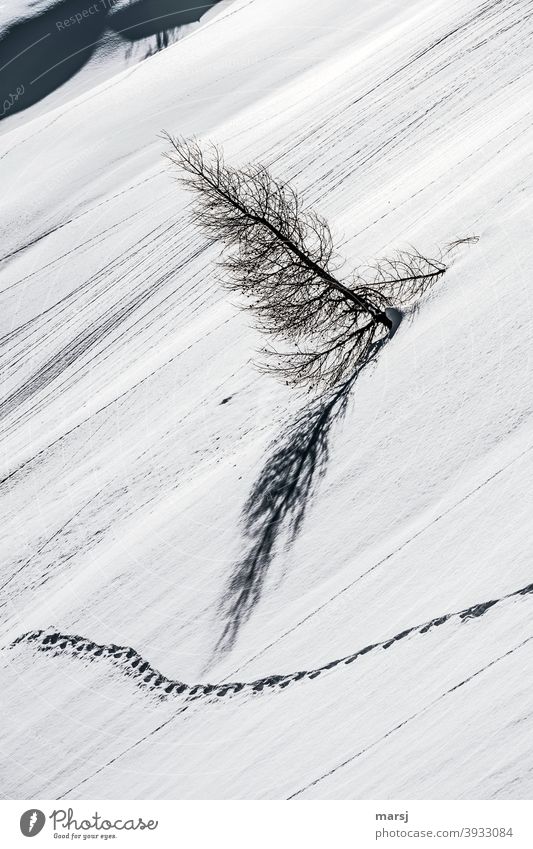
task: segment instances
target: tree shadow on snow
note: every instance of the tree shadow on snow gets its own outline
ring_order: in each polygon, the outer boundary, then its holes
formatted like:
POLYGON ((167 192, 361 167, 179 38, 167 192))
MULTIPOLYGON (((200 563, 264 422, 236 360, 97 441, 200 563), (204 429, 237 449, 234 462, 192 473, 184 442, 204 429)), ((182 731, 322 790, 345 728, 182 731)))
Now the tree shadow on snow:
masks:
POLYGON ((323 397, 304 406, 290 424, 287 433, 273 443, 271 451, 254 485, 243 510, 244 535, 249 542, 248 552, 235 566, 219 610, 225 620, 224 628, 215 648, 215 655, 227 651, 234 645, 241 627, 246 623, 259 600, 282 533, 287 536, 287 545, 291 545, 300 530, 316 486, 325 473, 328 464, 330 437, 333 424, 345 414, 351 390, 363 369, 375 360, 382 346, 388 341, 386 337, 374 343, 364 360, 347 380, 323 397))

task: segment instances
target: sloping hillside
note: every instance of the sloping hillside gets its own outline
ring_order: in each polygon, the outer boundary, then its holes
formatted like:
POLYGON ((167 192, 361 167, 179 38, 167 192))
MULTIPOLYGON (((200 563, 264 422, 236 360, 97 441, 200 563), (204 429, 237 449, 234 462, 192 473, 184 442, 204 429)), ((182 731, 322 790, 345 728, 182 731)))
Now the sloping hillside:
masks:
POLYGON ((0 288, 2 568, 0 584, 0 697, 4 717, 2 788, 12 798, 531 798, 533 726, 529 670, 533 657, 530 491, 533 472, 531 365, 532 164, 531 77, 532 2, 525 0, 407 2, 236 0, 189 37, 87 92, 10 127, 0 137, 2 252, 0 288), (284 479, 309 442, 309 425, 322 399, 300 394, 254 369, 253 360, 261 341, 250 316, 223 289, 216 263, 219 252, 191 222, 190 197, 174 182, 162 158, 161 129, 217 140, 235 165, 259 159, 306 192, 307 199, 330 221, 349 268, 412 243, 428 254, 456 238, 477 235, 480 241, 457 250, 449 270, 334 408, 307 474, 310 484, 301 531, 291 540, 289 508, 275 527, 274 558, 260 573, 245 576, 242 561, 272 518, 267 509, 252 527, 242 510, 265 467, 284 479), (234 617, 234 644, 219 646, 230 615, 234 617), (246 579, 254 585, 243 603, 234 587, 246 579))

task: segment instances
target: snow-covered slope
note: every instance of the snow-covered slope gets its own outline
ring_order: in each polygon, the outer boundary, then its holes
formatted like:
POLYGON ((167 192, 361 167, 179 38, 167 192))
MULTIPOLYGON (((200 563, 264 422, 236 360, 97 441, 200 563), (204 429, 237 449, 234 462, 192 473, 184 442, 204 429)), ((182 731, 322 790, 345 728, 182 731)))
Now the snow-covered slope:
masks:
POLYGON ((1 700, 5 718, 2 788, 7 797, 132 798, 527 798, 532 794, 533 715, 529 669, 533 658, 530 482, 533 474, 531 366, 531 47, 533 3, 525 0, 407 2, 236 0, 204 27, 135 68, 9 131, 0 140, 3 239, 1 272, 2 448, 1 700), (292 544, 282 522, 272 565, 254 578, 256 604, 236 607, 236 639, 230 651, 216 651, 233 600, 229 582, 252 544, 241 514, 250 492, 276 447, 286 446, 282 475, 304 442, 315 402, 256 372, 251 361, 260 341, 247 316, 222 288, 215 262, 218 252, 190 222, 190 198, 172 180, 162 158, 161 129, 217 139, 235 164, 258 158, 298 185, 331 222, 350 267, 413 242, 426 254, 459 237, 477 235, 479 242, 456 250, 451 269, 359 379, 329 420, 328 445, 299 534, 292 544))
POLYGON ((72 0, 10 0, 0 4, 0 120, 8 123, 9 129, 28 120, 27 108, 32 106, 31 117, 45 112, 100 84, 121 71, 134 68, 140 61, 180 39, 185 38, 200 25, 206 25, 231 4, 233 0, 210 0, 193 6, 186 0, 72 0))

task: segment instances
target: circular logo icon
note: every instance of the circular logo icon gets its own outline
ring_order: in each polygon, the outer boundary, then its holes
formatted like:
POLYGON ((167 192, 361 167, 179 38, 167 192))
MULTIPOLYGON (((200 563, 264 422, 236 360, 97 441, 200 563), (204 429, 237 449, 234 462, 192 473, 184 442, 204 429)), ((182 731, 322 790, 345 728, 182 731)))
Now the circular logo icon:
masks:
POLYGON ((45 824, 46 818, 44 813, 37 809, 30 809, 23 813, 20 819, 20 828, 23 835, 27 837, 32 837, 40 833, 45 824))

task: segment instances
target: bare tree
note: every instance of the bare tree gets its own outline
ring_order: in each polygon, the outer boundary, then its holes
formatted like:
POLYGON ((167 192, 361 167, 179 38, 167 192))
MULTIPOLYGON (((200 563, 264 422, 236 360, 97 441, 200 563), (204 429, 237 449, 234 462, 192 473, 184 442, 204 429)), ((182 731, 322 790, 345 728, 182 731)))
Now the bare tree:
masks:
POLYGON ((329 226, 323 218, 305 205, 294 187, 273 177, 262 164, 253 164, 237 169, 226 164, 220 149, 211 143, 206 152, 196 139, 175 138, 164 132, 171 148, 165 155, 179 170, 179 181, 196 194, 195 219, 210 235, 230 249, 220 262, 227 273, 225 283, 228 288, 241 293, 257 319, 260 330, 271 335, 274 345, 263 349, 262 369, 280 374, 288 383, 312 386, 334 386, 367 358, 375 342, 388 336, 393 323, 385 312, 388 307, 399 307, 425 292, 447 269, 443 259, 427 259, 415 250, 398 252, 392 257, 342 280, 339 273, 342 265, 335 251, 329 226))

